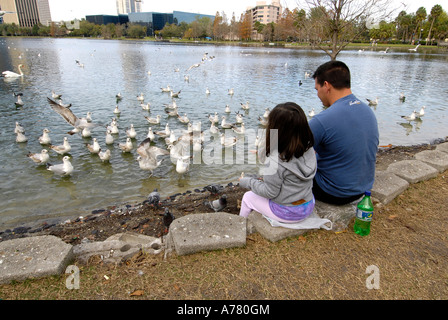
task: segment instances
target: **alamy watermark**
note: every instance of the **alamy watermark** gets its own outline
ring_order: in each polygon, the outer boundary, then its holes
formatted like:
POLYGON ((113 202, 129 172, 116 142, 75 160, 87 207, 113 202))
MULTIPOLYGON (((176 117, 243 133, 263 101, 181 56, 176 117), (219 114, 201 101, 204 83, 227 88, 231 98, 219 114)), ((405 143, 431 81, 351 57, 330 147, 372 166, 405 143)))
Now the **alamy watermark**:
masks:
POLYGON ((70 290, 77 289, 81 288, 80 287, 80 271, 78 267, 74 265, 70 265, 66 268, 65 273, 70 275, 66 278, 66 288, 70 290))
POLYGON ((380 287, 380 272, 379 268, 375 265, 369 265, 366 269, 365 273, 370 275, 366 278, 366 286, 368 290, 374 289, 378 290, 380 287))

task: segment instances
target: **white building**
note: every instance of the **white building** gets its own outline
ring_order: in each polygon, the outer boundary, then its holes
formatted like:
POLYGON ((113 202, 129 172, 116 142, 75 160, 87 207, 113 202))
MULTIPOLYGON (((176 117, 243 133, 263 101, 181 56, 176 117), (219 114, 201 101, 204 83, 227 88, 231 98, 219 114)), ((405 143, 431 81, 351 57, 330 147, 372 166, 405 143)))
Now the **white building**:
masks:
POLYGON ((117 13, 120 14, 125 14, 138 12, 142 12, 142 5, 141 0, 116 0, 117 8, 117 13))
POLYGON ((282 15, 282 7, 279 0, 272 0, 270 5, 266 4, 266 1, 257 1, 255 7, 248 7, 246 11, 251 15, 252 19, 252 24, 258 21, 263 24, 267 24, 272 22, 276 23, 282 15))

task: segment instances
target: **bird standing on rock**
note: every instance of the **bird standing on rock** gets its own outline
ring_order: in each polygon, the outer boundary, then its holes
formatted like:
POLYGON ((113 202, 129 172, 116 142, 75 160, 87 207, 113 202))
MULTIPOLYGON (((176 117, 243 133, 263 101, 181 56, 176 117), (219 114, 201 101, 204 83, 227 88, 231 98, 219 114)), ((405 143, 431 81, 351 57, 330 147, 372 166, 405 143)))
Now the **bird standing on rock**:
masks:
POLYGON ((207 202, 206 204, 210 207, 216 212, 222 211, 227 205, 227 197, 224 193, 219 199, 212 201, 207 202))
POLYGON ((160 201, 160 195, 157 188, 155 190, 148 195, 148 204, 156 206, 158 206, 160 201))
POLYGON ((168 232, 169 227, 172 222, 175 218, 173 214, 170 212, 168 208, 165 208, 165 212, 163 216, 163 221, 165 228, 165 233, 168 232))

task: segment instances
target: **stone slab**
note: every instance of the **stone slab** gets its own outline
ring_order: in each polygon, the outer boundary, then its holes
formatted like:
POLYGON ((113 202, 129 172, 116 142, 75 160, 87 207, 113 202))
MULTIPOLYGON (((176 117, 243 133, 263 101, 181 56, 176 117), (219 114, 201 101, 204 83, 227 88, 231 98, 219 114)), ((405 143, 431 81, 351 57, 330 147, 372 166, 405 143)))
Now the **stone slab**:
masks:
POLYGON ((372 197, 378 199, 381 203, 386 204, 393 200, 397 196, 406 190, 409 186, 409 182, 399 177, 393 173, 388 171, 379 171, 377 170, 375 174, 375 179, 374 184, 371 191, 372 197))
POLYGON ((448 153, 448 142, 443 143, 438 145, 437 146, 435 150, 443 152, 448 153))
POLYGON ((290 237, 301 235, 311 230, 304 230, 292 229, 281 227, 274 227, 258 212, 252 211, 247 218, 249 223, 254 227, 256 232, 257 232, 263 237, 268 240, 272 242, 276 242, 284 239, 290 237))
POLYGON ((332 231, 339 232, 345 230, 348 226, 351 220, 355 217, 356 213, 356 205, 362 198, 361 196, 360 198, 348 204, 344 205, 333 205, 325 203, 320 201, 316 201, 315 208, 316 213, 322 218, 329 219, 332 223, 332 231))
POLYGON ((119 263, 125 260, 130 258, 139 252, 141 248, 135 245, 130 244, 120 240, 107 240, 109 241, 93 242, 89 242, 81 244, 75 246, 73 252, 76 259, 84 263, 88 261, 90 257, 95 256, 100 256, 102 260, 106 263, 119 263))
POLYGON ((426 150, 418 153, 413 156, 418 160, 422 161, 436 168, 440 173, 443 172, 448 169, 448 154, 444 152, 436 150, 426 150))
POLYGON ((175 219, 171 224, 169 230, 169 234, 177 255, 183 255, 190 254, 202 251, 207 251, 237 247, 242 247, 246 245, 246 218, 233 214, 222 212, 206 213, 192 214, 175 219))
POLYGON ((42 236, 28 237, 0 242, 0 284, 7 283, 14 280, 19 281, 25 280, 31 278, 39 278, 63 273, 68 265, 73 260, 73 246, 64 242, 59 238, 49 235, 42 236))
POLYGON ((404 179, 410 183, 415 183, 433 178, 438 175, 438 170, 432 166, 429 165, 419 160, 405 160, 390 164, 386 171, 393 173, 399 177, 404 179))

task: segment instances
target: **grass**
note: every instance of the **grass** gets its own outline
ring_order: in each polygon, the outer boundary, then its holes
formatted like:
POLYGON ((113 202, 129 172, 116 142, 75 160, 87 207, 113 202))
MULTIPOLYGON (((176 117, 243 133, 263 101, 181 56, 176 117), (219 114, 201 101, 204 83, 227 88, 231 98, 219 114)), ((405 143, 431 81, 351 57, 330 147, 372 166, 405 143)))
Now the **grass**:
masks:
POLYGON ((371 234, 362 238, 353 232, 353 224, 344 232, 338 233, 322 230, 272 243, 264 239, 257 233, 248 236, 246 247, 199 253, 186 256, 173 256, 163 259, 163 255, 154 256, 141 254, 120 265, 103 265, 99 259, 94 259, 87 265, 75 263, 80 269, 80 288, 72 290, 66 288, 67 274, 0 285, 0 299, 21 300, 51 300, 55 299, 74 300, 229 300, 300 300, 304 299, 327 300, 356 300, 360 299, 379 300, 448 299, 448 217, 446 209, 448 205, 448 177, 446 172, 436 178, 412 185, 402 194, 386 205, 376 204, 371 234), (379 289, 367 289, 366 282, 371 274, 366 272, 367 268, 372 265, 379 268, 379 289))

